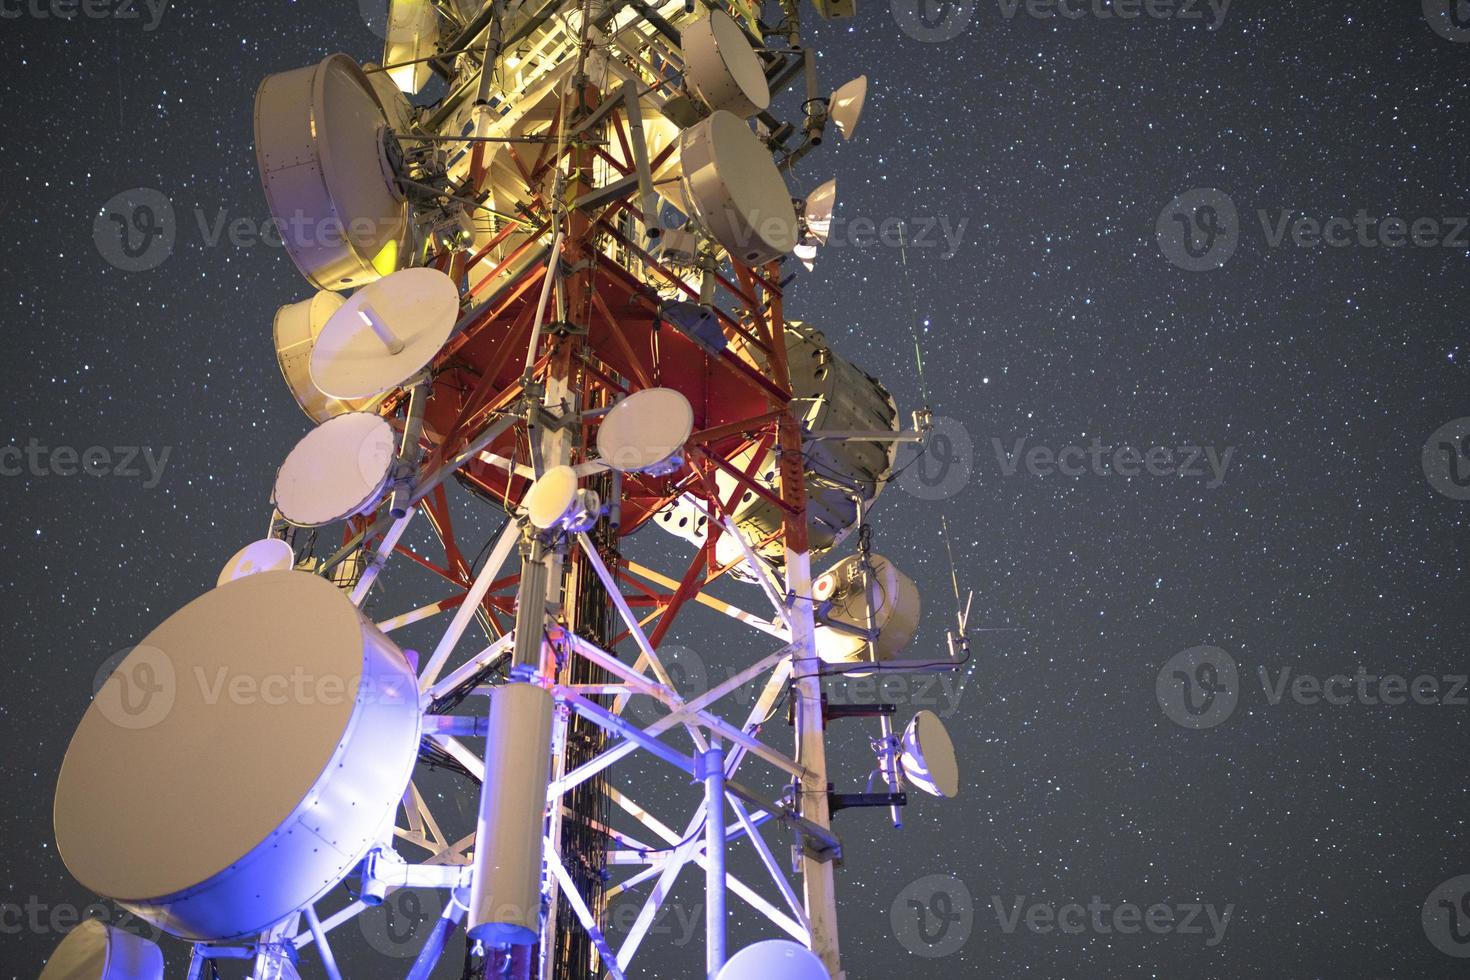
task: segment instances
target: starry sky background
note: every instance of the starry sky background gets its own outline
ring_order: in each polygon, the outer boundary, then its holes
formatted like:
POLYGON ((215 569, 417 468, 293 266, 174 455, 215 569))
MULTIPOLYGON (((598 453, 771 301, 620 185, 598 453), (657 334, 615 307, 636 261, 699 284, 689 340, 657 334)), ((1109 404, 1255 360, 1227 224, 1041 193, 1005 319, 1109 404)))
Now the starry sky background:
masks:
MULTIPOLYGON (((1470 707, 1267 704, 1254 672, 1447 674, 1466 671, 1466 508, 1425 481, 1419 453, 1430 432, 1470 412, 1464 308, 1470 259, 1467 249, 1268 248, 1254 213, 1466 215, 1467 46, 1438 36, 1413 0, 1237 1, 1219 30, 1173 21, 1008 19, 986 0, 958 38, 929 44, 901 32, 886 5, 867 0, 855 21, 815 29, 828 85, 865 70, 873 87, 858 139, 809 157, 794 184, 839 177, 839 216, 965 222, 959 250, 910 249, 933 411, 958 426, 958 481, 939 502, 894 486, 876 508, 875 544, 919 582, 928 612, 913 654, 939 653, 952 609, 937 514, 950 518, 963 585, 977 590, 972 625, 1015 630, 978 634, 961 701, 949 722, 966 769, 963 796, 948 802, 917 796, 899 833, 875 810, 838 815, 849 858, 839 875, 845 959, 851 980, 975 977, 1449 977, 1464 969, 1426 941, 1419 909, 1435 885, 1470 870, 1463 750, 1470 707), (993 903, 1089 901, 1235 905, 1225 941, 1208 948, 1204 936, 1042 935, 999 928, 993 903), (1098 437, 1110 445, 1236 447, 1223 485, 1188 478, 1002 475, 991 440, 1059 448, 1098 437), (1238 254, 1218 272, 1185 273, 1161 256, 1154 223, 1173 196, 1205 186, 1230 194, 1246 220, 1238 254), (1247 679, 1234 717, 1207 732, 1177 727, 1155 701, 1156 674, 1175 653, 1205 643, 1229 652, 1247 679), (975 900, 974 928, 959 952, 935 960, 912 955, 896 937, 889 910, 909 883, 935 873, 961 878, 975 900)), ((49 817, 55 774, 100 665, 205 588, 234 549, 265 532, 273 470, 307 427, 280 380, 269 343, 274 310, 309 291, 280 249, 207 244, 194 216, 266 219, 252 148, 251 106, 259 79, 341 50, 370 61, 380 46, 351 0, 204 2, 175 3, 159 22, 25 17, 0 21, 8 95, 1 105, 0 203, 5 445, 144 446, 171 452, 162 479, 21 474, 1 479, 0 587, 9 678, 0 688, 6 839, 0 850, 0 902, 89 903, 56 856, 49 817), (154 271, 122 272, 98 254, 92 220, 109 197, 139 186, 162 191, 181 215, 174 254, 154 271)), ((883 378, 906 413, 920 405, 898 251, 882 245, 834 247, 793 288, 787 310, 819 324, 842 354, 883 378)), ((27 928, 0 938, 4 975, 32 978, 59 935, 27 928)), ((852 789, 872 764, 861 722, 842 722, 833 767, 852 789)), ((652 955, 642 976, 695 976, 699 940, 652 955)), ((722 633, 675 637, 714 665, 731 652, 722 633)), ((769 935, 742 916, 731 946, 769 935)))

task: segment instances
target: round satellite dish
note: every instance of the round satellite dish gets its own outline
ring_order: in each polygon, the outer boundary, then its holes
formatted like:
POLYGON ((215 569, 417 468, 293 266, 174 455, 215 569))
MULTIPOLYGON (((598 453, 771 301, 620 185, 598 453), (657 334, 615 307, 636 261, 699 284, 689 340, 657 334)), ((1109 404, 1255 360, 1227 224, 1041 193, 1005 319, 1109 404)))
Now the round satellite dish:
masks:
POLYGON ((288 570, 294 567, 295 557, 292 547, 286 542, 278 538, 267 538, 253 542, 236 552, 219 574, 216 584, 221 586, 235 580, 263 572, 288 570))
POLYGON ((682 449, 693 431, 693 411, 686 397, 676 390, 665 388, 650 388, 629 395, 613 407, 603 419, 596 437, 597 450, 602 461, 615 470, 661 476, 677 470, 682 464, 682 449))
POLYGON ((413 769, 421 733, 416 679, 402 652, 354 607, 347 594, 324 579, 296 570, 253 575, 205 593, 174 613, 128 653, 99 689, 70 742, 58 780, 54 810, 57 847, 65 865, 84 888, 115 901, 172 935, 199 942, 251 937, 334 889, 388 833, 413 769))
POLYGON ((354 293, 327 321, 311 352, 310 372, 313 383, 326 394, 339 399, 368 398, 396 388, 417 375, 438 353, 453 332, 459 313, 459 292, 452 279, 436 269, 415 268, 398 271, 354 293))
POLYGON ((944 798, 954 798, 959 792, 959 771, 953 742, 941 720, 932 711, 924 710, 915 715, 903 734, 901 761, 905 778, 919 789, 931 795, 944 798))
POLYGON ((318 423, 345 412, 363 410, 371 406, 375 398, 340 400, 327 395, 313 383, 310 373, 311 354, 316 340, 330 318, 346 301, 340 293, 322 290, 309 299, 281 307, 276 314, 273 327, 275 349, 280 370, 295 400, 309 418, 318 423))
POLYGON ((89 918, 80 923, 67 934, 50 957, 40 975, 40 980, 162 980, 164 969, 162 952, 156 944, 143 937, 89 918))
POLYGON ((283 518, 295 525, 307 527, 319 526, 366 512, 376 504, 392 472, 398 449, 394 429, 384 418, 367 413, 348 413, 331 419, 311 431, 297 443, 279 469, 275 483, 274 501, 283 518))
POLYGON ((804 946, 788 940, 768 940, 746 947, 731 957, 716 975, 715 980, 830 980, 830 976, 819 958, 804 946))
POLYGON ((813 269, 817 251, 828 242, 836 198, 836 180, 832 179, 821 185, 808 196, 802 206, 801 237, 794 250, 794 254, 809 272, 813 269))
POLYGON ((387 118, 368 78, 350 57, 335 53, 316 65, 268 76, 257 93, 255 111, 255 143, 265 196, 289 255, 307 280, 320 289, 341 290, 363 285, 397 269, 404 256, 403 244, 409 225, 408 205, 395 184, 383 144, 387 118))
POLYGON ((770 92, 762 62, 741 28, 729 15, 719 10, 711 10, 709 16, 690 25, 681 34, 681 46, 685 60, 685 80, 694 93, 712 110, 724 110, 746 119, 769 107, 770 92))
POLYGON ((437 43, 440 37, 438 13, 430 0, 392 0, 389 4, 384 54, 384 65, 397 66, 386 73, 401 92, 413 94, 421 91, 433 72, 425 59, 437 53, 437 43))
POLYGON ((798 240, 798 223, 789 191, 767 147, 740 117, 720 109, 681 135, 680 149, 682 169, 681 190, 697 221, 739 262, 756 266, 791 252, 798 240))
POLYGON ((574 468, 563 465, 548 470, 530 486, 524 501, 530 523, 538 529, 545 530, 557 525, 574 507, 578 493, 578 481, 574 468))
POLYGON ((834 91, 830 97, 829 112, 830 117, 845 140, 849 140, 853 138, 863 109, 867 92, 867 75, 860 75, 834 91))

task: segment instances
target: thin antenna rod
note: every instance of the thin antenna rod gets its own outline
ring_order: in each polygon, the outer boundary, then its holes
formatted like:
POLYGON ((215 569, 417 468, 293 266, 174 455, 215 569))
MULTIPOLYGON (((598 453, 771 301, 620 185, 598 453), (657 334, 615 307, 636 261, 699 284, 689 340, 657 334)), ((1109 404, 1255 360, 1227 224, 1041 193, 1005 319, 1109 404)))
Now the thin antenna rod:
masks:
POLYGON ((958 610, 961 604, 960 589, 957 576, 957 570, 952 548, 952 544, 946 516, 941 513, 942 535, 946 549, 951 573, 952 587, 958 610))
POLYGON ((900 222, 899 229, 901 263, 908 300, 910 317, 909 328, 913 339, 916 365, 921 397, 926 408, 930 405, 930 400, 924 371, 922 351, 918 327, 918 317, 916 295, 907 258, 905 226, 906 222, 900 222))

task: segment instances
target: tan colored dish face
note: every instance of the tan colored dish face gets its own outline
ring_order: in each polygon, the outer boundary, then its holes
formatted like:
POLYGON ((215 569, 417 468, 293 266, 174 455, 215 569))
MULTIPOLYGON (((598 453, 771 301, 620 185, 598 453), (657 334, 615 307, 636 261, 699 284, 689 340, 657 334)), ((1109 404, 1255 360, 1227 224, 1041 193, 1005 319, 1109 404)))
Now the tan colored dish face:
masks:
POLYGON ((724 110, 746 119, 767 108, 770 103, 770 92, 762 63, 743 31, 729 15, 720 10, 711 10, 709 16, 692 24, 683 31, 681 44, 686 62, 685 77, 695 94, 712 110, 724 110))
POLYGON ((161 949, 152 941, 93 919, 86 919, 67 934, 48 960, 39 980, 163 980, 163 959, 161 949))
POLYGON ((295 556, 291 546, 280 538, 265 538, 251 543, 237 551, 221 570, 216 582, 217 586, 251 575, 271 571, 289 570, 293 567, 295 556))
POLYGON ((609 466, 622 472, 643 472, 659 470, 680 454, 693 429, 693 412, 688 400, 678 391, 666 388, 652 388, 636 392, 619 402, 602 421, 596 439, 599 456, 609 466))
POLYGON ((405 257, 409 219, 407 205, 385 168, 382 141, 387 118, 372 85, 352 58, 335 53, 316 65, 268 76, 257 93, 255 112, 255 142, 265 196, 289 255, 307 280, 320 289, 343 290, 369 283, 397 269, 405 257))
POLYGON ((89 707, 68 748, 57 786, 54 820, 58 847, 67 868, 88 889, 118 901, 171 932, 190 938, 223 938, 261 928, 340 881, 391 818, 416 754, 419 725, 415 679, 401 652, 359 614, 344 593, 322 578, 294 570, 252 575, 205 593, 169 617, 122 660, 89 707))
POLYGON ((959 793, 959 770, 953 742, 941 720, 933 712, 925 710, 917 713, 904 733, 902 762, 906 779, 925 792, 938 797, 951 798, 959 793))
POLYGON ((397 445, 394 430, 384 418, 368 413, 348 413, 331 419, 311 431, 297 443, 278 471, 274 492, 275 505, 286 520, 299 526, 318 526, 361 513, 378 499, 388 482, 396 457, 397 445))
POLYGON ((459 315, 459 293, 451 277, 435 269, 415 268, 398 271, 357 291, 330 317, 313 346, 310 364, 311 380, 321 391, 337 399, 367 398, 395 389, 417 375, 437 355, 454 330, 459 315))
POLYGON ((767 147, 742 119, 728 112, 718 111, 683 133, 680 148, 684 197, 694 212, 693 216, 736 260, 748 265, 759 265, 793 251, 798 239, 798 221, 789 190, 767 147))

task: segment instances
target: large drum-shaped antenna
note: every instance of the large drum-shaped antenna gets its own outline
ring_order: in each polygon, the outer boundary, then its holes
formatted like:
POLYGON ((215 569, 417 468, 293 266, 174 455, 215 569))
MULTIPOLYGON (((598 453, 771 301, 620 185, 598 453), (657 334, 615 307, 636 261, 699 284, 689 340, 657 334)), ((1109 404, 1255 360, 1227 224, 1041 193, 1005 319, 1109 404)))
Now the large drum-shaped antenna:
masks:
POLYGON ((390 0, 388 6, 384 56, 384 66, 392 66, 386 73, 403 93, 418 93, 431 78, 432 70, 425 59, 435 53, 440 35, 439 16, 431 0, 390 0))
POLYGON ((868 640, 859 632, 871 628, 877 632, 872 641, 871 657, 879 661, 890 660, 909 644, 917 630, 921 612, 920 595, 912 580, 881 555, 871 555, 871 573, 864 574, 861 555, 850 555, 813 582, 814 599, 829 610, 830 625, 820 626, 817 631, 817 651, 823 660, 836 663, 853 663, 870 661, 868 640))
POLYGON ((67 750, 56 790, 55 825, 59 853, 76 880, 174 935, 200 942, 255 936, 336 886, 389 831, 416 757, 421 723, 415 677, 402 652, 352 605, 346 594, 325 580, 296 570, 253 575, 206 593, 169 617, 122 660, 89 707, 67 750))
POLYGON ((368 283, 398 268, 406 257, 402 253, 408 226, 408 206, 395 184, 384 146, 386 115, 370 83, 356 63, 347 55, 335 54, 313 66, 268 76, 258 89, 255 111, 255 137, 258 162, 266 198, 289 255, 307 280, 320 289, 344 290, 368 283))
POLYGON ((683 29, 681 45, 685 59, 685 81, 694 93, 712 110, 725 110, 747 120, 770 105, 770 92, 762 63, 743 31, 729 15, 719 10, 711 10, 708 16, 683 29))
POLYGON ((50 957, 40 975, 40 980, 162 980, 164 967, 162 952, 156 944, 143 937, 89 918, 84 920, 67 934, 50 957))
POLYGON ((318 423, 347 412, 363 410, 372 404, 373 398, 341 400, 328 395, 313 383, 310 371, 311 357, 316 341, 326 324, 345 302, 345 297, 335 292, 320 289, 312 298, 281 307, 275 317, 273 327, 274 340, 278 365, 293 397, 309 418, 318 423))
POLYGON ((755 266, 791 252, 798 242, 798 222, 788 188, 767 147, 741 118, 721 109, 683 133, 680 144, 682 175, 680 187, 696 221, 710 233, 737 261, 755 266))

